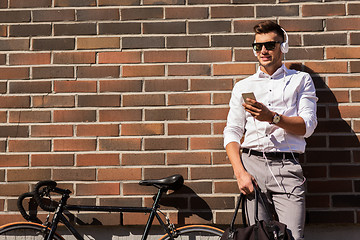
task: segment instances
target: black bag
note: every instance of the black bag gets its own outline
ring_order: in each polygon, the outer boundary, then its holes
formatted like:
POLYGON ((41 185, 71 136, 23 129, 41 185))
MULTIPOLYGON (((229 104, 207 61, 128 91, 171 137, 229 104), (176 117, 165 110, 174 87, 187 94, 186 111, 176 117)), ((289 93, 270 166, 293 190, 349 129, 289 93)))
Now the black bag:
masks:
POLYGON ((264 199, 262 198, 261 193, 258 187, 254 185, 255 203, 254 213, 255 219, 255 224, 250 226, 246 225, 246 206, 245 208, 246 196, 243 194, 241 194, 236 206, 234 215, 231 223, 229 228, 225 231, 220 240, 289 240, 293 239, 290 232, 287 229, 286 225, 275 220, 271 217, 270 212, 264 199), (267 213, 269 217, 270 221, 260 220, 258 218, 258 207, 259 197, 265 208, 267 213), (234 225, 237 214, 240 207, 240 203, 242 203, 242 216, 244 227, 237 228, 235 229, 234 225))

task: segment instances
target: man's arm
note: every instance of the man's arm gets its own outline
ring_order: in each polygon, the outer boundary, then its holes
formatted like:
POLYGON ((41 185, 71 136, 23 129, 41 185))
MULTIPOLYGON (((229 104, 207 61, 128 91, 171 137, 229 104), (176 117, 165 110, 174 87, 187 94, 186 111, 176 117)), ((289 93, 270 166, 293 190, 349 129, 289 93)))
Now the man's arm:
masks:
POLYGON ((253 192, 253 188, 252 181, 255 178, 249 174, 245 169, 242 163, 240 155, 240 144, 236 142, 230 142, 230 143, 226 145, 226 151, 233 168, 234 173, 237 180, 237 183, 240 191, 244 194, 249 194, 253 192))
MULTIPOLYGON (((306 128, 305 123, 302 117, 298 116, 289 117, 287 116, 281 115, 281 119, 277 126, 292 134, 304 136, 306 132, 306 128)), ((275 112, 270 111, 265 105, 252 99, 247 98, 249 99, 247 100, 253 105, 251 105, 244 103, 243 106, 244 106, 246 111, 250 113, 254 118, 260 121, 265 121, 271 123, 273 118, 275 114, 275 112)))

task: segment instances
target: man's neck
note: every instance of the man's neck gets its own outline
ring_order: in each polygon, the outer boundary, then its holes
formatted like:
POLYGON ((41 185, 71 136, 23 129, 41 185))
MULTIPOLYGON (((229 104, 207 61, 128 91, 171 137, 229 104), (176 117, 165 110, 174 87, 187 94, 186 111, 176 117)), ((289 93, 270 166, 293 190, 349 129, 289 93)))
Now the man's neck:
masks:
POLYGON ((270 76, 272 76, 278 69, 282 67, 282 63, 279 65, 273 66, 263 67, 265 66, 260 66, 261 71, 262 71, 270 76))

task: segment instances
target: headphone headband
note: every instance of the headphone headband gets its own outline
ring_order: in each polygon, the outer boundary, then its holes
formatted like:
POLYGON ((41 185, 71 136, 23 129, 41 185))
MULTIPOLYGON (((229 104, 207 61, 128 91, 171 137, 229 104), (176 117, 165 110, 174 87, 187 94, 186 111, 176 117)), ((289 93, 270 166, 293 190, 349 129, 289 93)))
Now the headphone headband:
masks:
MULTIPOLYGON (((281 29, 284 33, 284 42, 280 44, 280 48, 281 52, 285 54, 286 53, 288 52, 289 48, 288 39, 288 35, 286 31, 284 30, 286 29, 281 28, 281 29)), ((254 56, 257 56, 256 52, 257 51, 253 50, 254 56)), ((256 40, 253 42, 256 43, 256 40)))

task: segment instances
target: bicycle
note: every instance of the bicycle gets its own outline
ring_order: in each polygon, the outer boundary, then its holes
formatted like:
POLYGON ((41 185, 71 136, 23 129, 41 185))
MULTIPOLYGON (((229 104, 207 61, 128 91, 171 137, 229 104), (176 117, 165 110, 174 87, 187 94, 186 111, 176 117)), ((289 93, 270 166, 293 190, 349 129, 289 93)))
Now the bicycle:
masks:
POLYGON ((17 222, 4 225, 0 227, 0 240, 10 239, 14 240, 19 239, 24 239, 65 240, 62 236, 56 232, 59 223, 62 223, 77 240, 85 240, 64 215, 64 211, 71 211, 110 212, 122 212, 145 213, 150 213, 141 239, 146 240, 154 220, 156 218, 166 233, 159 240, 176 239, 220 239, 224 231, 215 227, 206 225, 187 225, 177 228, 160 209, 159 203, 163 194, 169 190, 177 191, 183 184, 184 180, 181 175, 175 175, 164 178, 152 180, 143 180, 138 183, 144 186, 153 186, 159 189, 153 198, 153 204, 151 208, 147 207, 128 207, 106 206, 70 205, 66 202, 70 198, 71 190, 58 188, 56 182, 51 180, 41 181, 36 184, 33 192, 25 193, 19 196, 17 205, 21 214, 28 222, 17 222), (44 224, 36 215, 29 213, 24 209, 23 202, 25 198, 30 198, 30 204, 34 204, 44 210, 49 212, 49 214, 44 224), (51 193, 56 193, 62 195, 58 202, 51 199, 51 193), (51 221, 49 222, 50 212, 54 213, 51 221), (162 220, 161 216, 165 217, 166 223, 162 220))

